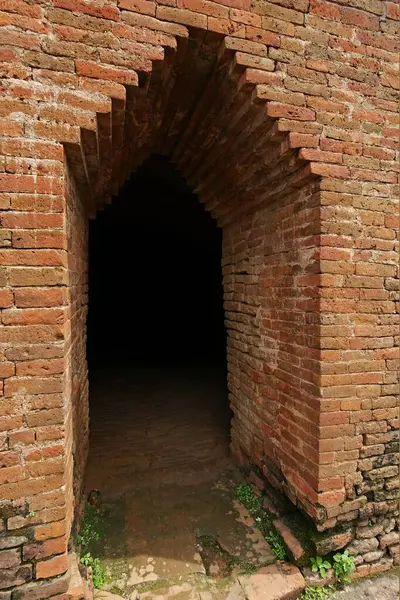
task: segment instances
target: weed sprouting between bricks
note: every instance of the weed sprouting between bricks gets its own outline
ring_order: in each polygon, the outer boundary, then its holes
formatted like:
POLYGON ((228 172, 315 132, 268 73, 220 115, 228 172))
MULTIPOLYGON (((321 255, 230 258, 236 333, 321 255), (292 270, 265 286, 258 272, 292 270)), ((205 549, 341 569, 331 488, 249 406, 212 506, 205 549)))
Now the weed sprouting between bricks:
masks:
POLYGON ((272 551, 278 560, 283 560, 287 558, 286 548, 282 538, 273 525, 272 520, 268 512, 263 509, 263 499, 255 494, 250 484, 240 484, 236 489, 236 494, 241 503, 244 505, 255 520, 259 529, 270 546, 272 551))
POLYGON ((78 555, 80 561, 84 566, 92 568, 92 578, 93 584, 96 589, 101 589, 107 581, 106 571, 99 558, 93 555, 96 544, 104 538, 105 534, 105 511, 95 506, 86 504, 80 532, 77 537, 77 541, 80 548, 78 555))
POLYGON ((334 586, 330 585, 329 586, 317 587, 307 587, 301 596, 299 600, 324 600, 328 598, 336 591, 334 586))
MULTIPOLYGON (((262 497, 255 494, 251 485, 243 483, 236 488, 236 494, 239 501, 244 505, 255 520, 258 527, 264 536, 278 560, 283 560, 287 559, 286 547, 282 538, 273 525, 271 516, 263 507, 263 501, 262 497)), ((333 568, 336 583, 339 587, 350 581, 350 575, 355 569, 354 559, 350 556, 347 550, 343 552, 338 552, 330 557, 323 557, 317 556, 310 559, 311 568, 314 573, 319 573, 321 579, 325 577, 328 570, 333 568)), ((303 600, 322 600, 329 597, 336 589, 336 585, 328 585, 320 587, 307 587, 300 599, 303 600)))

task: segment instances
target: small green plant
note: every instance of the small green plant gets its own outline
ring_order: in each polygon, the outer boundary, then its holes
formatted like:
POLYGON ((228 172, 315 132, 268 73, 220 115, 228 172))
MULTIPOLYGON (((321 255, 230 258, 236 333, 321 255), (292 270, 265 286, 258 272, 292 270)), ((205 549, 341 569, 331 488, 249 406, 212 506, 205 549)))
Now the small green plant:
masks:
POLYGON ((79 557, 81 563, 85 566, 91 568, 92 572, 92 576, 93 586, 97 589, 101 589, 106 582, 107 578, 105 569, 102 565, 99 558, 94 558, 89 552, 79 557))
POLYGON ((285 560, 287 556, 286 549, 283 541, 281 537, 274 529, 270 529, 264 536, 266 540, 270 546, 272 551, 275 555, 278 560, 285 560))
POLYGON ((251 485, 247 484, 239 484, 236 490, 236 494, 241 503, 246 507, 252 516, 257 515, 262 508, 262 502, 261 497, 257 496, 253 491, 251 485))
POLYGON ((330 562, 319 556, 312 558, 310 558, 311 568, 313 573, 317 573, 318 572, 321 578, 325 577, 328 569, 332 568, 332 566, 330 562))
POLYGON ((92 578, 93 584, 96 589, 101 589, 104 585, 107 579, 105 569, 102 565, 100 559, 91 554, 96 546, 105 536, 105 512, 95 506, 87 504, 85 508, 84 516, 81 525, 81 531, 77 537, 77 541, 80 546, 79 558, 81 563, 85 566, 91 568, 92 572, 92 578))
POLYGON ((324 600, 333 594, 335 590, 334 586, 328 585, 330 586, 316 587, 307 587, 300 598, 300 600, 324 600))
POLYGON ((254 518, 260 531, 264 536, 278 560, 283 560, 287 558, 286 548, 281 536, 276 530, 268 513, 263 508, 263 502, 262 497, 256 495, 253 490, 252 486, 248 484, 240 484, 236 489, 236 496, 254 518))
POLYGON ((95 506, 87 504, 85 510, 80 532, 77 538, 78 543, 81 547, 82 554, 85 554, 93 543, 98 542, 105 536, 105 528, 104 519, 105 515, 104 511, 99 509, 95 506))
POLYGON ((355 565, 353 557, 350 556, 347 550, 342 553, 336 553, 333 557, 333 566, 336 579, 339 584, 347 583, 350 581, 350 577, 351 573, 355 570, 355 565))

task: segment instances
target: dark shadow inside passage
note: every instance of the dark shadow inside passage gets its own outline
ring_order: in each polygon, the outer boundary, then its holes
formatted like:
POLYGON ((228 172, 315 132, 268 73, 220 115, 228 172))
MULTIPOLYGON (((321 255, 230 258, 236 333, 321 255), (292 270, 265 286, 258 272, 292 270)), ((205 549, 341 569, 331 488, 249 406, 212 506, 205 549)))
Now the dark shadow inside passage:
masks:
POLYGON ((114 365, 180 365, 219 364, 224 369, 226 348, 226 336, 224 324, 221 266, 221 231, 185 182, 163 157, 152 156, 130 179, 113 202, 90 223, 88 349, 89 366, 93 368, 114 365))
POLYGON ((222 276, 221 268, 222 232, 178 173, 162 156, 152 156, 131 178, 111 204, 90 223, 88 349, 90 396, 90 447, 86 478, 87 488, 98 488, 116 495, 124 493, 130 484, 141 485, 169 482, 184 471, 186 481, 192 481, 188 473, 198 475, 229 456, 230 413, 226 380, 226 334, 224 324, 222 276))

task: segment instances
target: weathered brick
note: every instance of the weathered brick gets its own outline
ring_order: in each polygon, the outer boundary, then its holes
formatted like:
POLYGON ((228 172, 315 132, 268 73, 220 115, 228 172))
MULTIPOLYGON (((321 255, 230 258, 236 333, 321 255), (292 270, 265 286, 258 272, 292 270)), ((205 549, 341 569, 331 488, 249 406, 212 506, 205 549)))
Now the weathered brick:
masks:
MULTIPOLYGON (((111 3, 76 0, 54 0, 51 6, 19 0, 2 1, 2 69, 0 189, 0 345, 0 468, 0 497, 19 500, 6 519, 9 527, 1 554, 5 574, 1 584, 9 600, 38 600, 65 595, 65 543, 71 526, 64 512, 73 446, 76 487, 82 478, 87 431, 87 393, 84 322, 86 318, 87 220, 112 197, 144 157, 136 151, 141 148, 171 153, 179 169, 224 231, 223 280, 227 329, 230 400, 233 408, 232 449, 237 458, 258 468, 251 477, 262 489, 261 470, 314 520, 329 540, 320 552, 348 547, 357 559, 357 577, 385 571, 398 561, 393 518, 398 487, 398 341, 397 337, 398 251, 398 77, 396 72, 398 7, 397 2, 307 0, 272 2, 265 0, 121 0, 111 3), (28 528, 29 539, 11 535, 13 527, 28 528), (35 561, 35 582, 29 564, 19 567, 21 552, 25 561, 35 561), (71 432, 66 408, 73 405, 74 426, 71 432), (19 498, 29 498, 30 518, 19 498)), ((119 292, 121 319, 125 318, 123 292, 119 292)))
POLYGON ((399 533, 394 531, 392 532, 387 534, 380 537, 379 546, 382 550, 386 548, 387 546, 391 546, 399 543, 399 533))
POLYGON ((68 557, 65 555, 61 556, 57 556, 53 558, 43 561, 36 563, 36 579, 45 579, 59 575, 66 572, 68 567, 68 557))
POLYGON ((0 569, 9 569, 17 567, 21 564, 21 553, 20 549, 17 548, 13 549, 0 551, 0 569))
POLYGON ((5 568, 0 571, 0 590, 7 588, 21 586, 32 579, 32 570, 31 565, 23 565, 23 566, 11 568, 5 568))

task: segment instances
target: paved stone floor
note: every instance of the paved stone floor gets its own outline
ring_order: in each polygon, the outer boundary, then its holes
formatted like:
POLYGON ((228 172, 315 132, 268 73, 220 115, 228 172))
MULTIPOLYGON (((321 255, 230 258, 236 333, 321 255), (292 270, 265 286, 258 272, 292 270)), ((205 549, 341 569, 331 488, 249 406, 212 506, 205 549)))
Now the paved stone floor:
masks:
POLYGON ((379 577, 364 580, 356 584, 346 587, 346 589, 335 593, 330 600, 399 600, 399 578, 400 572, 392 572, 392 573, 379 577))
POLYGON ((119 497, 123 492, 148 486, 178 482, 182 484, 182 476, 187 483, 213 479, 229 462, 229 446, 230 412, 224 370, 215 368, 169 368, 111 369, 94 372, 90 382, 91 389, 90 408, 90 449, 86 479, 87 489, 99 488, 104 498, 119 497))
MULTIPOLYGON (((86 484, 87 490, 98 489, 101 494, 101 503, 108 515, 108 533, 98 552, 107 568, 110 581, 105 588, 131 599, 140 591, 140 598, 192 598, 191 594, 212 592, 212 598, 227 598, 229 594, 226 590, 231 573, 260 567, 276 562, 273 553, 244 507, 235 500, 235 490, 242 477, 229 457, 229 431, 230 415, 224 374, 213 369, 168 369, 102 372, 92 381, 91 398, 91 442, 86 484)), ((237 596, 234 588, 232 599, 237 596)))
MULTIPOLYGON (((276 562, 270 549, 247 512, 235 499, 235 488, 242 478, 229 457, 229 424, 230 418, 224 373, 213 369, 101 370, 91 382, 91 443, 86 482, 87 490, 100 489, 101 506, 107 511, 108 533, 97 550, 107 568, 109 579, 103 592, 96 592, 96 600, 256 600, 300 597, 298 591, 304 583, 298 571, 286 572, 276 562), (280 595, 283 587, 290 595, 280 595), (265 572, 261 565, 270 565, 265 572)), ((335 594, 331 600, 398 600, 398 578, 392 574, 359 583, 335 594)))

